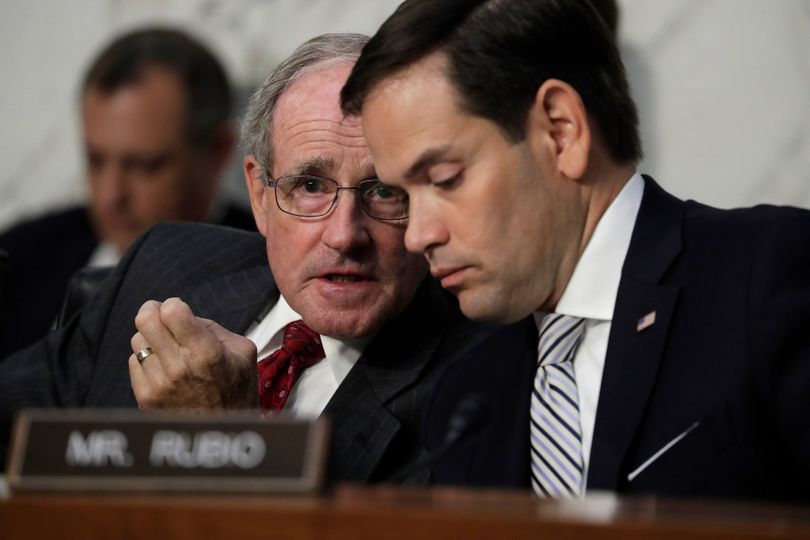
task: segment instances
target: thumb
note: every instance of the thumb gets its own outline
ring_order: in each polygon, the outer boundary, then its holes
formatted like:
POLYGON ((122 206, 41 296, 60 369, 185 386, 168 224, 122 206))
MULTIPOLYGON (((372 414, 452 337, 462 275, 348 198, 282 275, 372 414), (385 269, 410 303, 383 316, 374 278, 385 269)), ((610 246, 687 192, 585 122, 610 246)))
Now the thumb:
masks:
POLYGON ((234 333, 224 328, 216 322, 209 319, 199 318, 207 330, 211 332, 224 348, 229 352, 251 361, 255 362, 257 357, 257 350, 255 344, 249 339, 239 334, 234 333))

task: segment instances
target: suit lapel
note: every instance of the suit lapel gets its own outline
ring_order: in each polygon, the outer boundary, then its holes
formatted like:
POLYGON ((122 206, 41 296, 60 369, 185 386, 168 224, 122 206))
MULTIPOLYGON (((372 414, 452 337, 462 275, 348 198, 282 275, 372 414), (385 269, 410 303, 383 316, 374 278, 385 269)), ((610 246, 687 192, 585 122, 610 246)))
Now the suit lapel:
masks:
POLYGON ((650 177, 645 177, 645 191, 622 274, 609 339, 599 398, 587 483, 588 489, 616 490, 625 479, 620 478, 624 458, 640 423, 657 375, 677 301, 679 288, 661 285, 661 279, 681 251, 681 231, 683 216, 683 203, 665 192, 650 177))
MULTIPOLYGON (((175 286, 166 291, 167 295, 178 295, 188 303, 195 315, 214 320, 230 331, 243 334, 256 319, 273 304, 279 294, 268 266, 256 266, 228 274, 185 291, 175 286)), ((126 362, 108 361, 97 364, 93 383, 88 391, 86 406, 138 406, 131 388, 126 362)), ((123 314, 125 320, 115 321, 126 328, 122 336, 116 338, 113 347, 116 357, 127 358, 129 354, 129 339, 134 329, 131 322, 139 306, 149 298, 134 298, 132 311, 126 310, 123 314)))
POLYGON ((250 268, 240 272, 226 275, 202 285, 191 292, 186 301, 196 315, 216 321, 225 328, 236 333, 244 334, 253 322, 262 317, 277 301, 279 293, 268 266, 250 268))
MULTIPOLYGON (((439 346, 445 327, 448 310, 446 302, 432 280, 426 280, 408 309, 400 317, 387 323, 374 338, 327 405, 324 413, 333 419, 333 445, 330 457, 330 476, 356 482, 367 482, 391 474, 395 470, 382 470, 380 465, 395 436, 402 430, 401 418, 411 418, 415 412, 413 405, 421 399, 415 393, 420 376, 439 346), (407 393, 407 399, 398 400, 407 393)), ((403 447, 397 451, 410 451, 403 447)))

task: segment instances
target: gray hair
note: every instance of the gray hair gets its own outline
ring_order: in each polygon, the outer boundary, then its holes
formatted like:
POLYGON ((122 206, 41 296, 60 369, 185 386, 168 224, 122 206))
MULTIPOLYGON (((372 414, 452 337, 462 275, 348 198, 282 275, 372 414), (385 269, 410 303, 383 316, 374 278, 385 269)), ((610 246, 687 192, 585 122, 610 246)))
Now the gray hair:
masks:
POLYGON ((312 38, 297 48, 292 54, 273 69, 262 85, 251 97, 241 127, 241 146, 246 153, 253 155, 268 174, 274 158, 272 143, 273 116, 279 99, 288 88, 303 75, 316 67, 321 68, 326 64, 341 62, 355 62, 369 38, 363 34, 343 33, 331 33, 312 38))

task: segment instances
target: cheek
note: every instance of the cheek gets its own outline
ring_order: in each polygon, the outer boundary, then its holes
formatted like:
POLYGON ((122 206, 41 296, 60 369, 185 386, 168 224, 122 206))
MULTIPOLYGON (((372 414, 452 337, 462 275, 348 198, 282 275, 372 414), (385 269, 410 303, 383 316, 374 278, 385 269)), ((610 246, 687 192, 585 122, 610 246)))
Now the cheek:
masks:
POLYGON ((287 244, 285 240, 288 236, 283 229, 276 224, 268 223, 267 226, 266 245, 269 262, 274 270, 274 274, 285 275, 290 273, 286 271, 288 266, 295 268, 293 263, 289 260, 295 256, 294 247, 287 244))
POLYGON ((133 178, 130 182, 129 188, 133 205, 141 215, 162 218, 173 217, 181 206, 185 195, 185 191, 175 175, 167 173, 133 178))
POLYGON ((266 247, 268 254, 268 260, 274 275, 279 282, 291 284, 302 280, 302 276, 310 266, 309 262, 313 260, 318 256, 319 228, 310 223, 297 223, 290 219, 286 219, 286 215, 278 211, 272 211, 267 214, 266 225, 266 247))
MULTIPOLYGON (((425 257, 421 254, 416 254, 408 252, 406 255, 407 256, 404 275, 408 276, 403 284, 403 288, 413 292, 428 274, 429 266, 425 257)), ((410 300, 411 293, 407 296, 410 300)))
POLYGON ((387 309, 391 315, 400 313, 410 304, 417 289, 428 274, 428 265, 424 256, 407 252, 399 260, 399 268, 395 273, 390 275, 390 279, 386 282, 387 295, 389 302, 387 309))
POLYGON ((273 235, 268 235, 266 242, 267 257, 270 268, 277 285, 279 289, 289 301, 295 297, 295 292, 300 289, 300 278, 298 272, 300 269, 299 261, 295 259, 296 253, 291 251, 282 243, 277 241, 273 235))
POLYGON ((378 255, 379 264, 386 269, 390 270, 403 269, 407 264, 408 258, 404 243, 405 226, 391 223, 377 222, 372 222, 368 228, 378 255))
POLYGON ((388 224, 382 224, 385 229, 378 230, 373 233, 378 252, 381 270, 383 277, 395 295, 410 297, 410 291, 414 290, 427 273, 428 269, 427 261, 423 255, 407 251, 404 244, 404 226, 396 226, 388 224))

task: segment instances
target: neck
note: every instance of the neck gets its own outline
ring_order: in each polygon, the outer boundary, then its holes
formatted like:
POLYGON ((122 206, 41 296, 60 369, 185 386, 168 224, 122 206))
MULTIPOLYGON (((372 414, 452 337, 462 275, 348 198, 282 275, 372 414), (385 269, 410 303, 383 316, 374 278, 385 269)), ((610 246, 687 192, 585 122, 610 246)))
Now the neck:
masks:
POLYGON ((551 296, 541 309, 553 311, 563 294, 584 251, 591 239, 598 224, 602 217, 635 172, 635 164, 620 166, 610 166, 594 168, 579 181, 581 202, 584 213, 581 217, 580 233, 578 239, 573 239, 572 244, 577 247, 570 250, 560 266, 555 286, 551 296))
POLYGON ((619 194, 635 172, 635 164, 621 166, 617 166, 596 171, 585 180, 585 188, 583 192, 584 202, 587 208, 583 233, 579 248, 578 257, 581 255, 591 238, 601 218, 619 194))

